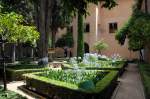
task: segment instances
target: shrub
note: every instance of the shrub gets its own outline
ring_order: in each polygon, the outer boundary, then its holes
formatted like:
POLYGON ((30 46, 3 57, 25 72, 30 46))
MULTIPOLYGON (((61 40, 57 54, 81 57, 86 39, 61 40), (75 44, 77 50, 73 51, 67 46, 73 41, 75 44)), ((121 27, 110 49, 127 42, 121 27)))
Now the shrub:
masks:
POLYGON ((144 87, 146 96, 146 99, 150 99, 150 82, 149 84, 150 78, 150 65, 148 64, 139 64, 140 72, 141 74, 144 87))
POLYGON ((107 49, 108 47, 108 45, 102 40, 97 42, 94 44, 94 49, 98 51, 98 54, 101 54, 101 51, 107 49))

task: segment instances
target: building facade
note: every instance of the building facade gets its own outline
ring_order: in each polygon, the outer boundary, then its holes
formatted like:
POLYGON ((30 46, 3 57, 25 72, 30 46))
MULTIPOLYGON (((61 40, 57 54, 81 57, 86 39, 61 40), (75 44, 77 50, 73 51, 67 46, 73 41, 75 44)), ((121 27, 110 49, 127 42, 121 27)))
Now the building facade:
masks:
MULTIPOLYGON (((90 4, 88 9, 89 13, 89 15, 85 18, 84 22, 85 26, 84 41, 89 47, 90 52, 93 53, 96 51, 93 48, 94 43, 102 39, 109 45, 108 49, 104 51, 102 51, 102 54, 104 54, 108 56, 110 56, 114 54, 118 54, 124 58, 129 59, 134 59, 138 58, 139 54, 138 52, 133 52, 128 50, 128 43, 127 39, 126 42, 124 46, 121 46, 119 45, 117 40, 115 40, 115 31, 122 27, 127 20, 128 22, 128 20, 132 13, 132 7, 135 2, 133 1, 135 0, 117 0, 118 5, 110 10, 106 9, 101 7, 101 3, 97 6, 92 4, 90 4)), ((73 52, 74 56, 76 56, 77 50, 77 18, 74 18, 72 24, 71 23, 74 39, 75 44, 74 45, 73 52)), ((58 34, 57 32, 57 40, 63 34, 65 33, 65 30, 60 30, 58 34)))

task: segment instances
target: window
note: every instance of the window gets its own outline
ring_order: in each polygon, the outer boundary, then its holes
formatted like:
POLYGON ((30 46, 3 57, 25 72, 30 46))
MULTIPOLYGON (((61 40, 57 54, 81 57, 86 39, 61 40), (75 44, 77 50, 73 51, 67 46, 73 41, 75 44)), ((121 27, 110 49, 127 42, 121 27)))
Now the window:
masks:
POLYGON ((90 31, 90 24, 88 23, 86 23, 84 28, 84 32, 87 33, 91 32, 90 31))
POLYGON ((115 23, 109 23, 109 33, 115 33, 118 28, 117 23, 118 22, 113 22, 115 23))

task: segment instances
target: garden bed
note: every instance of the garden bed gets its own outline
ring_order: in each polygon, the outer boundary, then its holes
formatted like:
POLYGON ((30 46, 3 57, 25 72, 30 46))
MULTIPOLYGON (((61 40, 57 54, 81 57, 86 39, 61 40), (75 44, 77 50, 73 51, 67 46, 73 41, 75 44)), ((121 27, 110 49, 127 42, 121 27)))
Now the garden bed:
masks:
MULTIPOLYGON (((89 74, 89 72, 91 73, 93 72, 94 74, 87 75, 88 76, 83 77, 84 80, 80 82, 79 82, 68 80, 73 77, 71 76, 75 76, 80 77, 76 75, 69 76, 71 75, 61 76, 64 75, 64 74, 57 71, 57 72, 52 72, 51 71, 48 75, 50 76, 46 76, 45 73, 37 73, 25 74, 26 80, 26 87, 30 90, 32 90, 38 93, 39 94, 43 95, 48 98, 60 97, 58 98, 61 99, 79 99, 77 98, 84 99, 99 99, 97 98, 105 99, 109 99, 113 91, 116 86, 117 77, 118 71, 98 71, 98 75, 95 75, 95 74, 94 71, 88 71, 89 74), (57 73, 61 73, 58 75, 57 73), (98 80, 97 78, 98 76, 98 80), (92 77, 92 81, 91 79, 92 77), (67 78, 64 78, 65 77, 67 78), (89 78, 86 78, 87 77, 89 78)), ((65 70, 64 72, 66 72, 65 70)), ((85 75, 87 74, 83 74, 85 75)))
MULTIPOLYGON (((46 69, 47 68, 36 65, 26 64, 21 64, 19 65, 15 65, 7 66, 6 71, 7 80, 12 81, 16 81, 23 80, 23 76, 21 75, 28 73, 36 72, 40 72, 46 70, 46 69)), ((2 67, 0 70, 2 71, 2 67)))
MULTIPOLYGON (((126 61, 122 61, 113 63, 113 67, 112 64, 110 61, 104 61, 102 61, 107 63, 108 62, 108 63, 109 64, 100 67, 96 67, 92 66, 94 67, 90 66, 92 67, 86 66, 82 66, 80 67, 81 66, 77 67, 80 69, 93 70, 115 70, 119 71, 118 74, 120 76, 124 73, 126 66, 127 68, 128 62, 126 61)), ((65 69, 63 70, 68 69, 74 69, 74 67, 72 67, 72 66, 68 64, 64 64, 62 67, 62 69, 65 69)))
POLYGON ((146 99, 150 99, 150 64, 139 64, 140 71, 143 83, 144 88, 145 90, 146 99))

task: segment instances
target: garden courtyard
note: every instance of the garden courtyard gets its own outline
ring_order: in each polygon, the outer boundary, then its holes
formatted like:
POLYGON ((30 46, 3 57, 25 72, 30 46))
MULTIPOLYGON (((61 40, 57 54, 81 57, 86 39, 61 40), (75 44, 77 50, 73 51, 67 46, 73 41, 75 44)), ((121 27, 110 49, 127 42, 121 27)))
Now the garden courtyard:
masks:
MULTIPOLYGON (((146 99, 145 96, 143 85, 141 81, 141 77, 139 73, 139 68, 138 70, 137 64, 133 63, 129 63, 129 64, 126 68, 126 70, 122 76, 118 78, 117 83, 118 81, 118 85, 117 87, 114 91, 110 99, 134 99, 132 98, 141 99, 146 99)), ((8 90, 10 90, 20 94, 23 96, 27 97, 29 99, 48 99, 44 97, 30 91, 28 92, 25 91, 27 90, 21 90, 17 87, 24 86, 25 84, 25 82, 23 81, 16 81, 8 83, 8 90)), ((2 83, 1 84, 2 86, 2 83)))
POLYGON ((150 99, 150 49, 149 45, 150 39, 150 0, 75 0, 7 0, 0 0, 0 99, 150 99))

